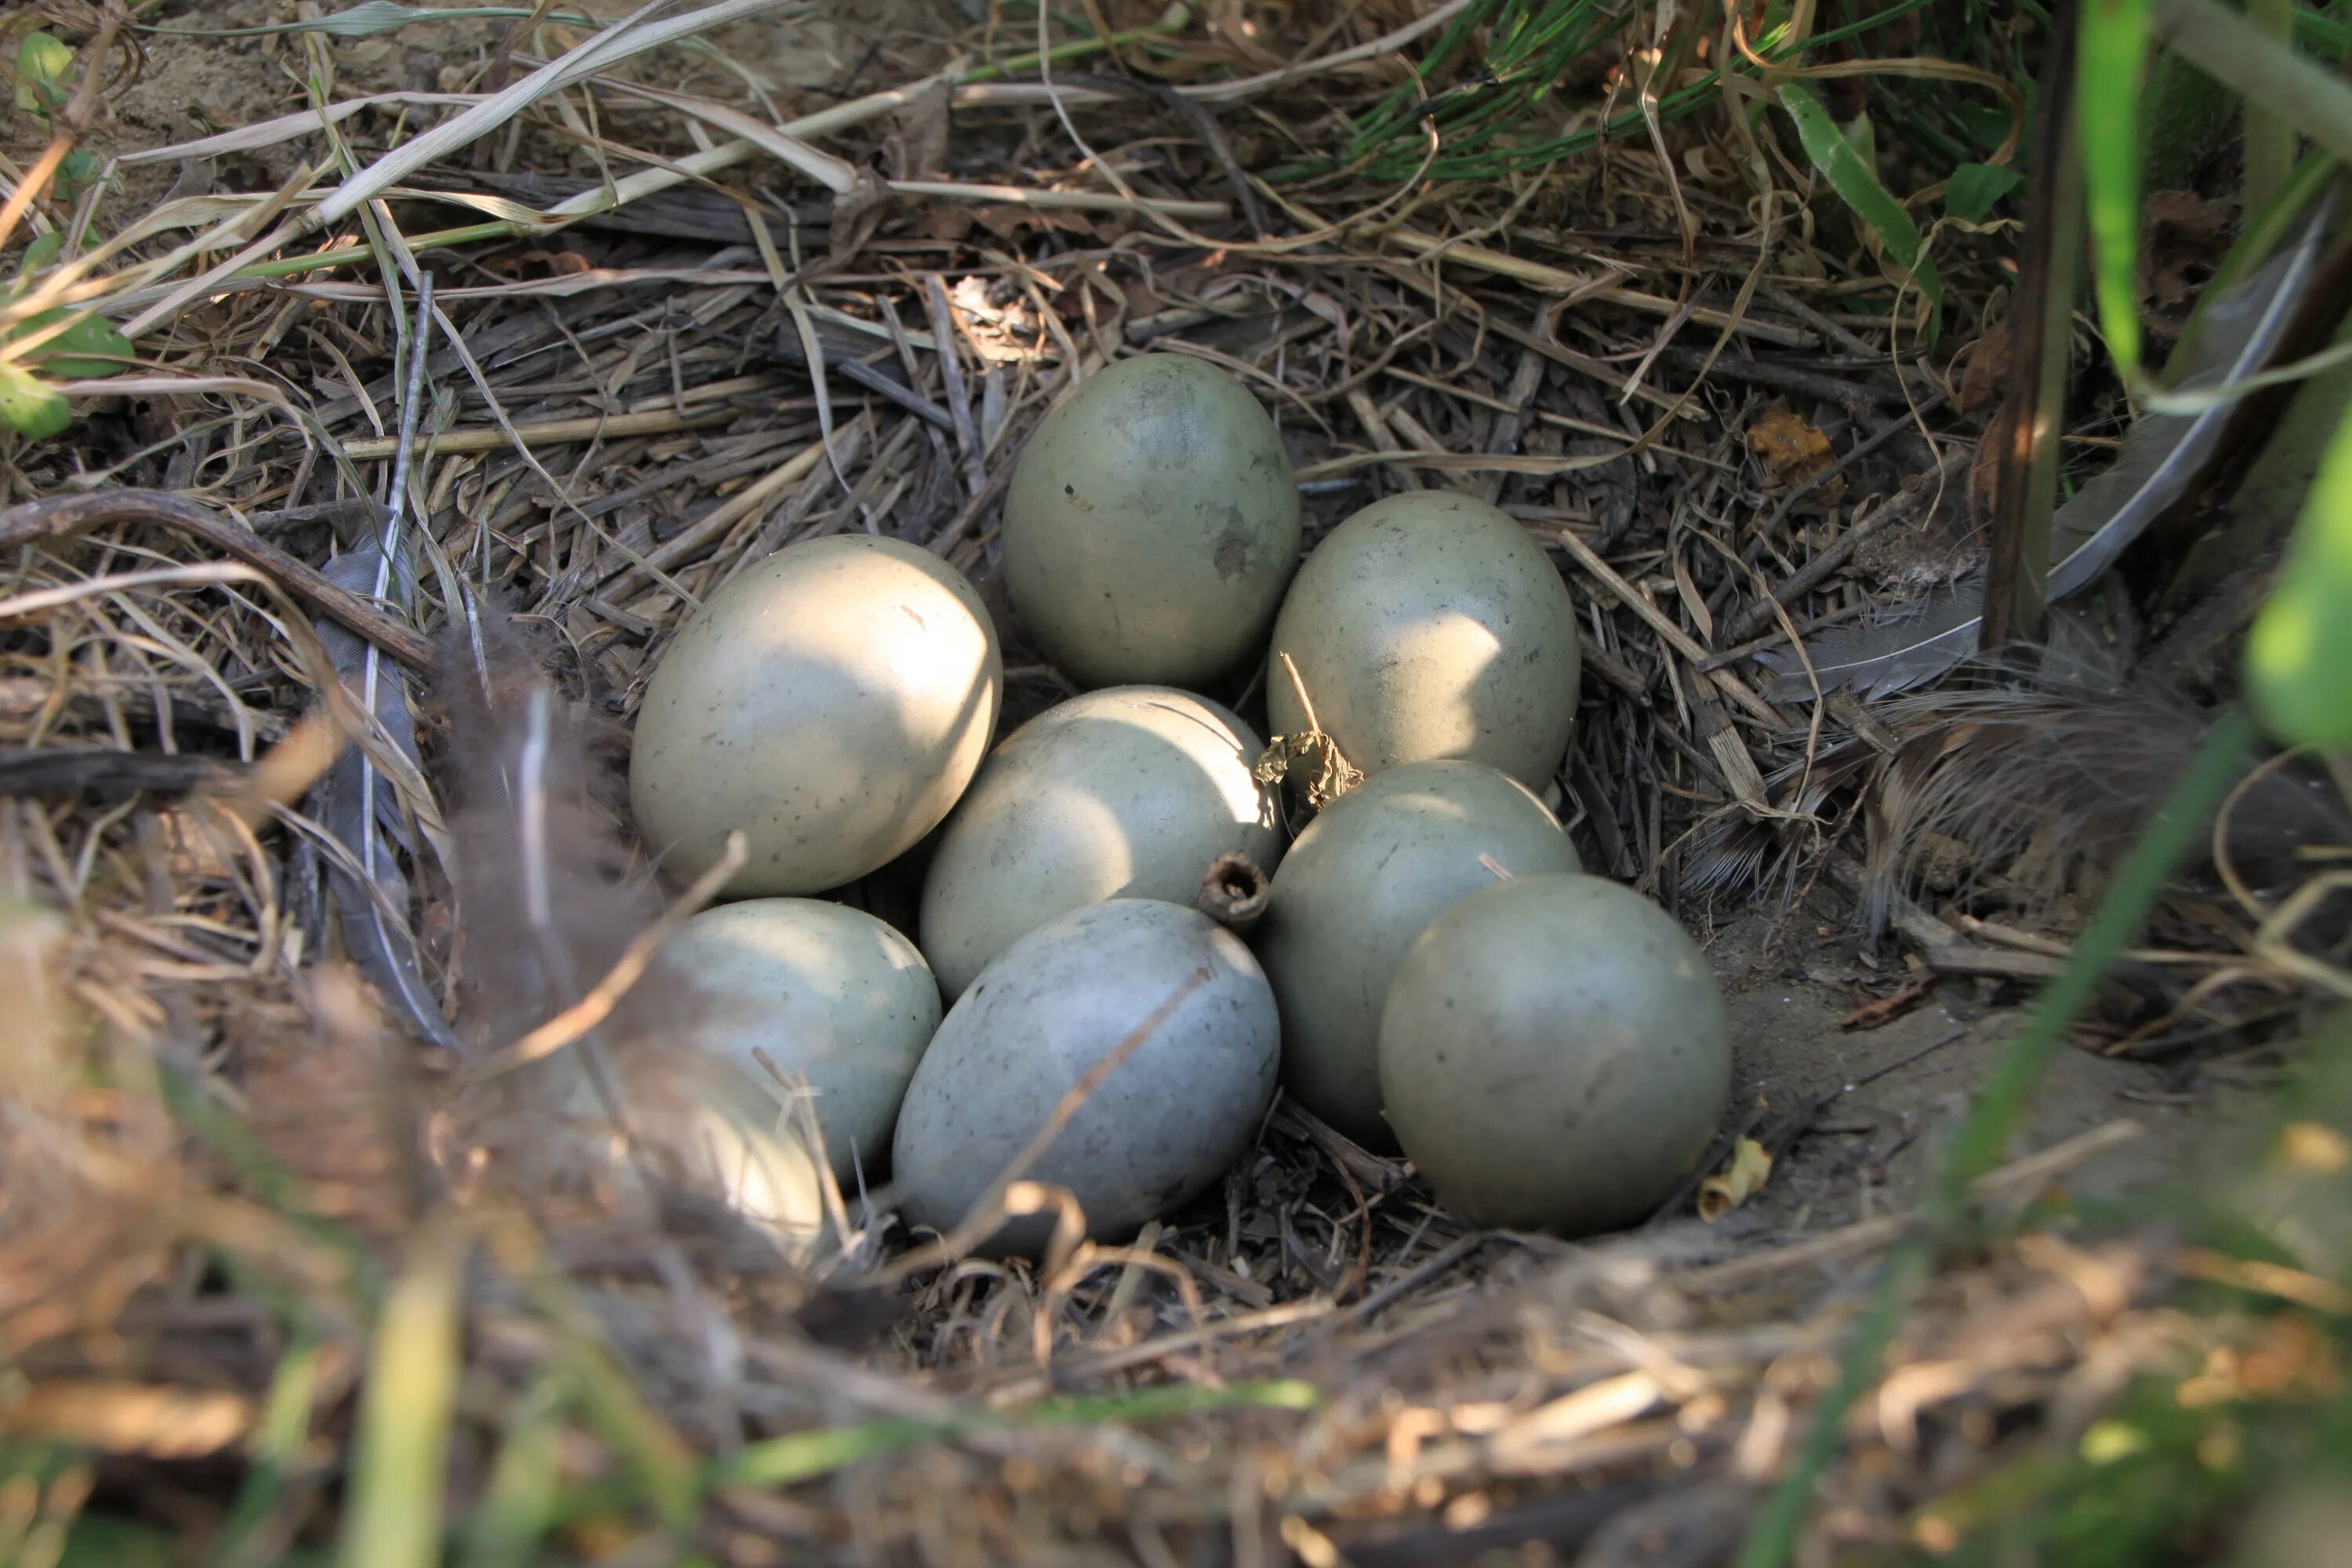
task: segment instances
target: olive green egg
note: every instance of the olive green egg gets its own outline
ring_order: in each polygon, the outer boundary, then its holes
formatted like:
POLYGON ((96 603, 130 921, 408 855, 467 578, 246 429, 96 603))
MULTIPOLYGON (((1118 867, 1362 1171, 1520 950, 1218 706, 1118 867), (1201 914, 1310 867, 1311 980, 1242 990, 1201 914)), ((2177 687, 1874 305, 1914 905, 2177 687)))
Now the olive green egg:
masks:
POLYGON ((1387 1151, 1397 1143, 1383 1116, 1376 1049, 1381 1014, 1396 965, 1431 921, 1456 900, 1496 881, 1495 867, 1517 875, 1578 870, 1580 863, 1571 843, 1543 803, 1516 780, 1492 768, 1463 760, 1409 763, 1375 775, 1327 807, 1301 832, 1274 875, 1268 907, 1254 934, 1257 954, 1280 1006, 1285 1087, 1299 1103, 1360 1143, 1387 1151))
POLYGON ((1253 395, 1227 373, 1189 356, 1163 353, 1122 360, 1092 375, 1045 416, 1024 449, 1007 491, 1001 527, 1002 565, 1009 600, 1048 658, 1085 687, 1149 682, 1190 687, 1224 674, 1255 656, 1298 561, 1300 527, 1297 486, 1275 423, 1253 395))
POLYGON ((1447 491, 1414 491, 1384 499, 1351 515, 1313 550, 1290 586, 1273 630, 1267 683, 1270 724, 1278 734, 1306 730, 1306 714, 1282 658, 1292 659, 1317 720, 1354 765, 1369 774, 1410 763, 1449 757, 1486 763, 1539 790, 1551 780, 1568 747, 1578 702, 1581 654, 1570 591, 1540 546, 1507 513, 1473 497, 1447 491))
POLYGON ((1726 1004, 1703 953, 1670 916, 1645 898, 1605 879, 1577 873, 1517 877, 1463 898, 1432 922, 1399 966, 1381 1016, 1378 1050, 1381 1087, 1402 1148, 1454 1211, 1475 1225, 1586 1236, 1640 1223, 1674 1195, 1708 1147, 1729 1099, 1731 1064, 1726 1004))
POLYGON ((1071 909, 1109 899, 1148 899, 1192 904, 1213 860, 1238 852, 1269 871, 1277 863, 1282 843, 1275 799, 1252 772, 1263 744, 1244 722, 1214 702, 1171 688, 1127 685, 1085 694, 1048 709, 1008 737, 990 756, 943 828, 926 873, 919 924, 921 942, 946 994, 952 999, 1013 940, 1071 909))
POLYGON ((660 949, 663 962, 692 985, 687 1026, 694 1045, 733 1070, 740 1100, 750 1111, 787 1111, 786 1099, 804 1083, 825 1154, 845 1188, 854 1191, 856 1173, 877 1174, 906 1088, 941 1017, 939 989, 922 955, 904 935, 865 911, 814 899, 753 899, 710 908, 688 919, 660 949))
POLYGON ((977 594, 961 574, 931 552, 903 542, 862 534, 835 536, 793 545, 749 567, 716 592, 679 633, 649 678, 637 720, 630 771, 631 805, 646 847, 677 877, 693 877, 718 861, 730 829, 746 834, 749 859, 726 889, 730 895, 801 895, 840 886, 879 868, 916 843, 948 814, 977 770, 991 742, 1003 689, 997 637, 977 594))

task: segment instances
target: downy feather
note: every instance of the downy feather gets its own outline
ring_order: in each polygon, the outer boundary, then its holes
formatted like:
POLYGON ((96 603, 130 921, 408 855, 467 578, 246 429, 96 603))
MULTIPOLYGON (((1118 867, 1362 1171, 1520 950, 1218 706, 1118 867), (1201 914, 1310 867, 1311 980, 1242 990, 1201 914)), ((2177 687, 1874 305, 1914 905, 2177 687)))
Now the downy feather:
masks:
MULTIPOLYGON (((2048 597, 2053 604, 2091 584, 2158 518, 2184 499, 2216 456, 2234 404, 2224 402, 2190 415, 2147 415, 2135 421, 2114 464, 2089 481, 2053 515, 2048 597)), ((1842 689, 1856 687, 1866 700, 1906 689, 1941 675, 1978 650, 1982 605, 1980 576, 1934 591, 1878 623, 1828 632, 1808 644, 1812 676, 1793 650, 1776 647, 1757 656, 1773 673, 1764 690, 1769 701, 1799 701, 1842 689)), ((2183 392, 2209 391, 2259 373, 2272 358, 2314 279, 2332 204, 2324 200, 2291 243, 2213 304, 2198 347, 2197 363, 2179 384, 2183 392)))

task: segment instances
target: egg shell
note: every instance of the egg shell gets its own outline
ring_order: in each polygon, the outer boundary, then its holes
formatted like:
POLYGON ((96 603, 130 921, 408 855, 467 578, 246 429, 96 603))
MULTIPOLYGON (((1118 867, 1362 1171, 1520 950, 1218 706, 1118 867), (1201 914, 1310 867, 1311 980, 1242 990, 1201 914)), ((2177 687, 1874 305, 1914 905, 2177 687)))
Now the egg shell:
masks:
POLYGON ((1003 574, 1011 603, 1052 662, 1086 687, 1146 682, 1193 686, 1227 672, 1255 655, 1299 559, 1299 503, 1293 473, 1273 419, 1239 381, 1200 360, 1176 354, 1149 354, 1116 363, 1090 377, 1045 417, 1024 449, 1006 494, 1001 529, 1003 574))
POLYGON ((1569 743, 1580 690, 1580 654, 1574 606, 1568 588, 1540 546, 1509 515, 1473 497, 1448 491, 1417 491, 1386 498, 1353 514, 1314 548, 1291 585, 1273 630, 1267 687, 1270 723, 1277 734, 1305 731, 1307 715, 1281 657, 1294 661, 1317 720, 1354 765, 1368 774, 1418 761, 1450 758, 1484 762, 1540 790, 1557 771, 1569 743))
POLYGON ((1475 1225, 1589 1235, 1639 1223, 1672 1196, 1707 1148, 1729 1099, 1731 1064, 1726 1005, 1703 953, 1664 910, 1628 889, 1590 875, 1555 874, 1515 878, 1460 900, 1431 924, 1400 965, 1383 1012, 1378 1046, 1382 1091, 1403 1149, 1452 1209, 1475 1225))
POLYGON ((793 1127, 759 1118, 719 1088, 714 1100, 695 1107, 663 1131, 677 1174, 692 1190, 716 1199, 767 1233, 788 1261, 806 1268, 830 1252, 823 1181, 818 1162, 793 1127))
POLYGON ((577 1192, 583 1183, 613 1210, 615 1225, 659 1227, 680 1192, 723 1205, 766 1235, 788 1261, 802 1267, 815 1262, 830 1244, 824 1173, 795 1119, 788 1119, 776 1093, 756 1091, 735 1064, 681 1037, 635 1041, 629 1051, 610 1051, 591 1039, 526 1066, 505 1080, 526 1120, 527 1136, 502 1144, 510 1179, 547 1191, 577 1192))
POLYGON ((790 1090, 777 1073, 805 1079, 828 1162, 851 1191, 857 1170, 877 1176, 905 1089, 942 1015, 937 984, 920 952, 906 937, 872 915, 837 904, 807 899, 757 899, 711 908, 691 917, 663 944, 662 961, 693 984, 696 994, 690 1029, 694 1044, 736 1069, 740 1097, 748 1108, 774 1114, 790 1090))
POLYGON ((1216 703, 1168 687, 1108 688, 1065 701, 1037 716, 997 746, 950 816, 933 852, 922 892, 920 939, 946 994, 953 998, 1016 938, 1069 910, 1118 897, 1192 903, 1210 864, 1223 853, 1242 853, 1269 871, 1279 860, 1281 837, 1273 794, 1252 773, 1264 744, 1243 721, 1216 703))
POLYGON ((960 573, 929 552, 903 542, 861 534, 835 536, 790 546, 748 568, 713 595, 680 632, 649 679, 635 730, 630 776, 632 807, 646 844, 680 878, 695 876, 718 860, 730 828, 747 834, 749 860, 726 890, 732 896, 803 894, 838 886, 877 869, 917 842, 946 816, 980 765, 992 737, 1003 690, 999 644, 978 595, 960 573))
MULTIPOLYGON (((1254 1140, 1275 1089, 1279 1035, 1274 999, 1256 963, 1240 940, 1195 910, 1154 900, 1118 900, 1076 909, 1014 941, 951 1007, 908 1090, 894 1142, 894 1184, 908 1220, 946 1231, 963 1219, 1048 1121, 1060 1100, 1129 1041, 1133 1047, 1082 1100, 1025 1177, 1072 1191, 1096 1239, 1119 1239, 1197 1194, 1234 1162, 1254 1140), (1154 1015, 1181 993, 1172 1011, 1153 1025, 1154 1015)), ((992 1252, 1036 1251, 1052 1230, 1049 1216, 1003 1226, 988 1245, 992 1252)))
POLYGON ((1384 1152, 1397 1146, 1382 1112, 1376 1049, 1381 1014, 1397 964, 1428 924, 1455 900, 1496 881, 1482 854, 1514 874, 1577 870, 1580 864, 1573 846, 1542 802, 1515 779, 1475 762, 1440 761, 1412 763, 1376 775, 1328 806, 1302 831, 1275 874, 1266 911, 1254 934, 1257 954, 1279 1003, 1284 1045, 1283 1083, 1297 1101, 1363 1145, 1384 1152))

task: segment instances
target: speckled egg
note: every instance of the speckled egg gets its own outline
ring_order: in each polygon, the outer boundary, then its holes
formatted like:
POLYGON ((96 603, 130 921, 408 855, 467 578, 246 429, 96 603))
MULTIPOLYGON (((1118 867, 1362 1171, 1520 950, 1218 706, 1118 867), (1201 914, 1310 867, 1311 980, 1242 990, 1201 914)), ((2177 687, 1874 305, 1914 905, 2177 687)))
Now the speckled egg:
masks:
POLYGON ((1475 762, 1439 761, 1410 763, 1376 775, 1325 809, 1303 830, 1273 879, 1270 901, 1255 936, 1257 953, 1279 1003, 1284 1037, 1284 1084, 1297 1102, 1369 1148, 1393 1150, 1395 1138, 1385 1120, 1375 1051, 1381 1014, 1397 964, 1428 924, 1457 899, 1494 884, 1496 876, 1480 857, 1514 874, 1577 870, 1580 863, 1572 845, 1542 802, 1510 776, 1475 762))
POLYGON ((746 833, 750 858, 727 889, 731 894, 798 894, 835 888, 872 871, 915 844, 947 815, 980 765, 992 738, 1002 693, 1002 664, 995 633, 971 584, 937 555, 903 542, 859 534, 836 536, 790 546, 744 571, 718 591, 680 632, 649 679, 636 725, 630 773, 631 802, 643 838, 673 874, 690 878, 717 861, 730 829, 746 833))
MULTIPOLYGON (((1065 1097, 1099 1069, 1104 1073, 1024 1175, 1071 1191, 1083 1209, 1090 1237, 1115 1240, 1179 1206, 1213 1182, 1253 1142, 1276 1087, 1279 1034, 1274 998, 1258 966, 1240 940, 1195 910, 1156 900, 1118 900, 1076 909, 1015 940, 953 1005, 917 1071, 901 1111, 894 1142, 894 1184, 910 1222, 946 1230, 964 1219, 1040 1131, 1065 1097)), ((1043 1246, 1052 1222, 1032 1218, 999 1229, 990 1249, 1027 1252, 1043 1246)))
POLYGON ((837 904, 807 899, 755 899, 709 909, 688 920, 661 949, 663 962, 692 984, 694 1006, 688 1021, 693 1044, 735 1068, 746 1105, 772 1111, 782 1108, 795 1079, 805 1081, 826 1156, 843 1184, 854 1191, 856 1173, 877 1176, 905 1089, 942 1015, 938 987, 921 954, 907 938, 872 915, 837 904))
POLYGON ((1290 657, 1319 722, 1353 764, 1369 774, 1409 763, 1444 758, 1480 761, 1541 790, 1565 755, 1576 710, 1581 669, 1579 636, 1570 591, 1541 548, 1511 516, 1475 498, 1452 491, 1416 491, 1386 498, 1353 514, 1314 549, 1290 587, 1273 631, 1267 680, 1269 721, 1278 734, 1304 731, 1307 715, 1282 659, 1290 657))
POLYGON ((1275 422, 1247 389, 1227 374, 1195 358, 1160 353, 1120 361, 1089 377, 1044 419, 1024 449, 1006 494, 1001 529, 1003 571, 1010 601, 1047 657, 1083 686, 1150 682, 1190 687, 1227 673, 1256 654, 1298 561, 1300 501, 1275 422))
POLYGON ((1516 878, 1461 899, 1433 922, 1400 964, 1381 1016, 1377 1058, 1389 1116, 1405 1151, 1450 1207, 1475 1225, 1589 1235, 1639 1223, 1672 1196, 1709 1145, 1728 1100, 1731 1065, 1727 1007, 1704 955, 1669 915, 1632 890, 1593 876, 1554 874, 1516 878))
POLYGON ((948 996, 954 997, 1013 940, 1070 909, 1118 897, 1192 903, 1212 862, 1224 853, 1241 853, 1269 871, 1278 861, 1281 839, 1275 800, 1252 773, 1263 743, 1244 723, 1216 703, 1169 687, 1116 687, 1081 696, 1045 710, 997 746, 950 819, 932 855, 923 890, 919 930, 923 946, 948 996))

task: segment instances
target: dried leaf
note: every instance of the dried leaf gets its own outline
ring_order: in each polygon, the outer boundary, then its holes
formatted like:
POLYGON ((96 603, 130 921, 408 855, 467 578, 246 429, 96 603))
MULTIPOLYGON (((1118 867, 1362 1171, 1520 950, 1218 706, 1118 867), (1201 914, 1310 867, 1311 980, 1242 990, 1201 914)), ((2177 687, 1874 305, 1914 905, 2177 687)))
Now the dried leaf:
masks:
POLYGON ((1990 326, 1981 337, 1966 351, 1966 367, 1961 376, 1954 405, 1958 413, 1972 415, 1990 407, 2000 400, 2009 376, 2011 348, 2011 333, 2009 317, 2005 316, 1990 326))
POLYGON ((1765 410, 1749 426, 1747 434, 1748 446, 1765 465, 1769 489, 1780 489, 1801 484, 1819 473, 1832 462, 1832 447, 1828 437, 1784 405, 1776 405, 1765 410))
POLYGON ((1740 1138, 1729 1162, 1721 1173, 1706 1178, 1700 1184, 1696 1208, 1702 1219, 1713 1223, 1745 1202, 1765 1184, 1774 1165, 1771 1155, 1753 1138, 1740 1138))

